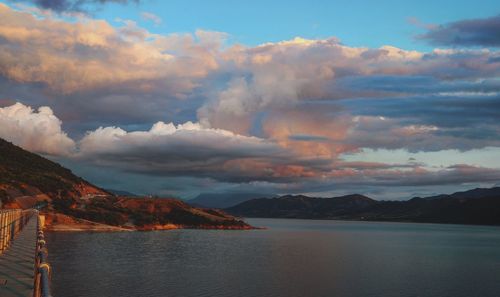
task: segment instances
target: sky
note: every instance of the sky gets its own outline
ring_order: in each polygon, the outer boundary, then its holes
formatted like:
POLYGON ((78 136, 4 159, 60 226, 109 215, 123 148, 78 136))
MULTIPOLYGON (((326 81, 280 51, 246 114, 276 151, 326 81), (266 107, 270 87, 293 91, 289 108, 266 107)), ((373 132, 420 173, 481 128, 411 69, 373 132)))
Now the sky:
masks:
POLYGON ((26 149, 61 163, 88 180, 104 188, 190 199, 202 193, 258 193, 263 195, 302 194, 326 197, 358 193, 378 199, 402 199, 500 185, 500 1, 488 1, 213 1, 39 0, 23 1, 0 1, 0 136, 26 149))

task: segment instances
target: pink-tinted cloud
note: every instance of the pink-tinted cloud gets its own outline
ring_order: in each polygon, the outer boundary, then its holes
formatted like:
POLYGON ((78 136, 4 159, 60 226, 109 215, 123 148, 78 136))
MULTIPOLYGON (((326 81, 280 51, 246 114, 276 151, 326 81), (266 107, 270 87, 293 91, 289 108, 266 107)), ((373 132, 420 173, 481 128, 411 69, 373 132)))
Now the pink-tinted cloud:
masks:
POLYGON ((0 46, 0 74, 16 81, 42 83, 57 92, 67 93, 124 84, 146 92, 152 88, 171 86, 173 93, 182 93, 190 90, 196 85, 195 80, 219 67, 214 54, 217 50, 210 46, 218 46, 218 42, 206 42, 207 33, 200 31, 196 33, 196 37, 191 34, 163 36, 154 35, 138 27, 132 22, 126 22, 123 27, 115 28, 105 21, 85 18, 69 23, 50 16, 40 19, 27 12, 13 10, 4 4, 0 4, 0 36, 4 41, 0 46), (174 53, 181 50, 178 56, 174 53), (162 79, 167 83, 159 83, 162 79))

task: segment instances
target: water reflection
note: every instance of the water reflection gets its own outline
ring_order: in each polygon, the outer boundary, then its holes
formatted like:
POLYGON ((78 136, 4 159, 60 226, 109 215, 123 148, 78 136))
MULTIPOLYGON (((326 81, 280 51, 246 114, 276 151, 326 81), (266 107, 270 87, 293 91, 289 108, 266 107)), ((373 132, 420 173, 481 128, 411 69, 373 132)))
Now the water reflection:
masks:
POLYGON ((175 230, 169 231, 122 233, 52 233, 48 235, 50 258, 54 271, 53 282, 54 296, 94 297, 129 296, 222 296, 260 296, 341 296, 440 296, 469 296, 500 297, 500 227, 417 224, 251 219, 251 224, 259 226, 268 226, 269 230, 241 231, 175 230))

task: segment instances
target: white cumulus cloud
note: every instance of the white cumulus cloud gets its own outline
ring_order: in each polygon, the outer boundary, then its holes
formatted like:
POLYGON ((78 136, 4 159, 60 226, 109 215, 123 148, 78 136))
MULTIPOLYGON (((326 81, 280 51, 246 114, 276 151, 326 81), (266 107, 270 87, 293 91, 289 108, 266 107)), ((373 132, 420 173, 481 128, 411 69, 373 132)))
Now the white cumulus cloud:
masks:
POLYGON ((75 143, 61 128, 62 123, 53 113, 52 108, 45 106, 41 106, 38 110, 34 110, 30 107, 19 103, 17 103, 11 106, 0 108, 0 137, 12 142, 28 150, 44 154, 59 155, 68 155, 75 149, 75 143))

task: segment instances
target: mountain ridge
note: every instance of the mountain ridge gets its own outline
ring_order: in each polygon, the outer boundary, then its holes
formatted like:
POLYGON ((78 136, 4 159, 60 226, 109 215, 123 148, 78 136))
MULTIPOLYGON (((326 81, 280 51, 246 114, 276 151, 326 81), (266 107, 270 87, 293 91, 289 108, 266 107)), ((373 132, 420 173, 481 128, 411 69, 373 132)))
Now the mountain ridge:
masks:
POLYGON ((242 202, 263 196, 262 194, 256 193, 202 193, 194 198, 186 201, 188 203, 194 206, 213 208, 227 208, 233 206, 242 202))
POLYGON ((338 197, 324 198, 310 197, 302 195, 286 195, 279 197, 253 199, 225 209, 229 213, 237 216, 252 217, 287 218, 312 219, 330 219, 353 220, 414 222, 446 223, 500 225, 500 187, 492 188, 478 188, 451 194, 437 195, 423 198, 417 197, 404 201, 380 201, 358 194, 347 195, 338 197))

